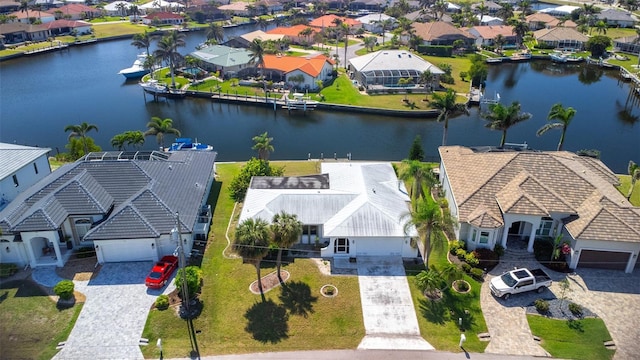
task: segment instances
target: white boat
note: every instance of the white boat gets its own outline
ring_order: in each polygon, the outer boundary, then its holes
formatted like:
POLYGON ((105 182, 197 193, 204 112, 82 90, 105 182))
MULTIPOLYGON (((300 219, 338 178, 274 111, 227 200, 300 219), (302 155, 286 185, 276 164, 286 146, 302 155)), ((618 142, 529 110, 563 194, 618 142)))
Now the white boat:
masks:
POLYGON ((139 54, 131 67, 120 70, 119 74, 123 75, 125 78, 130 79, 140 78, 150 72, 149 69, 144 69, 144 64, 147 58, 147 54, 139 54))
POLYGON ((293 110, 313 110, 317 106, 318 102, 314 100, 310 100, 309 96, 305 96, 305 94, 299 93, 293 93, 293 99, 286 98, 283 107, 284 109, 293 110))
POLYGON ((552 62, 564 63, 567 62, 567 56, 559 52, 554 52, 549 55, 552 62))
POLYGON ((514 53, 510 58, 511 61, 524 61, 529 60, 532 58, 532 54, 528 52, 521 52, 519 53, 514 53))
POLYGON ((158 82, 158 80, 153 79, 147 80, 149 81, 139 83, 142 88, 143 88, 145 92, 155 95, 164 95, 168 93, 169 91, 168 87, 164 84, 158 82))
POLYGON ((199 143, 196 138, 195 142, 190 138, 176 138, 175 142, 165 151, 171 152, 176 151, 213 151, 213 146, 206 144, 199 143))

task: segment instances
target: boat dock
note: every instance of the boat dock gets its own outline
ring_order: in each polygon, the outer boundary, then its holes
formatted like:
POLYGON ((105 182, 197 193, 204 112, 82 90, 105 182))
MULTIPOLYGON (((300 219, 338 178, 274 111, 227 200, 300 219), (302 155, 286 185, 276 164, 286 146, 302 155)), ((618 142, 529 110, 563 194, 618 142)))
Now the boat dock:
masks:
POLYGON ((288 98, 288 93, 284 93, 280 98, 270 97, 269 96, 265 97, 253 95, 246 93, 244 95, 236 93, 234 94, 217 92, 219 93, 211 93, 210 98, 214 101, 222 102, 241 103, 248 103, 271 107, 272 107, 275 112, 278 108, 287 110, 289 113, 293 110, 301 110, 304 112, 316 109, 318 102, 310 99, 310 96, 305 96, 304 94, 296 93, 293 94, 293 99, 288 98))

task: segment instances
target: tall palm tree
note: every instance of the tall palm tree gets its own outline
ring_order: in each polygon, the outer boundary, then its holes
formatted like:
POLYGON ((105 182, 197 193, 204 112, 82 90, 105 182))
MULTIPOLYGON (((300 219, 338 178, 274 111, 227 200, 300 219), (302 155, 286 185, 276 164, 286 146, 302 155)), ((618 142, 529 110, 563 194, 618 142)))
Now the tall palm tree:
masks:
POLYGON ((262 295, 263 291, 261 280, 260 265, 262 260, 268 252, 269 240, 270 236, 268 223, 261 219, 254 219, 250 218, 240 223, 235 233, 235 239, 233 245, 233 250, 243 258, 243 262, 251 264, 255 266, 257 275, 259 289, 262 295))
POLYGON ((547 120, 558 120, 558 122, 552 122, 546 124, 537 131, 536 135, 540 136, 547 132, 548 130, 553 129, 561 129, 562 131, 560 139, 557 147, 557 151, 561 151, 564 143, 566 131, 577 111, 573 107, 564 108, 561 103, 555 103, 552 107, 548 115, 547 120))
POLYGON ((120 151, 122 151, 126 150, 127 137, 125 133, 119 133, 121 134, 116 134, 110 141, 112 146, 116 149, 120 151))
POLYGON ((259 75, 261 76, 264 68, 265 45, 261 39, 255 38, 249 45, 249 50, 251 54, 250 63, 255 64, 259 71, 259 75))
POLYGON ((149 50, 153 37, 149 32, 145 31, 144 33, 139 33, 134 35, 131 44, 132 45, 139 49, 146 49, 146 52, 147 56, 150 56, 150 52, 149 50))
POLYGON ((406 181, 410 180, 412 183, 410 194, 411 198, 415 206, 415 201, 425 197, 424 189, 425 187, 430 188, 435 185, 437 181, 431 167, 426 163, 416 160, 406 159, 402 161, 402 166, 400 167, 398 176, 400 180, 406 181))
POLYGON ((259 159, 264 160, 268 160, 270 153, 274 151, 274 147, 272 144, 273 138, 268 136, 268 131, 261 134, 253 137, 254 145, 251 149, 258 151, 259 159))
POLYGON ((84 122, 78 125, 67 125, 64 129, 65 132, 70 131, 68 138, 70 139, 74 137, 78 137, 82 139, 84 151, 85 156, 88 152, 88 145, 86 140, 87 136, 86 136, 89 131, 93 130, 98 131, 98 127, 96 125, 87 123, 88 122, 84 122))
POLYGON ((298 33, 298 36, 304 36, 306 39, 307 45, 310 45, 309 40, 310 35, 312 35, 314 31, 313 30, 311 27, 306 27, 298 33))
POLYGON ((442 146, 446 145, 449 117, 458 113, 462 113, 469 114, 468 110, 465 104, 456 102, 456 95, 455 91, 448 88, 445 94, 434 93, 433 96, 432 106, 441 112, 437 118, 437 122, 444 121, 444 128, 442 146))
POLYGON ((347 57, 348 55, 347 51, 348 45, 348 39, 351 32, 351 28, 347 23, 343 22, 341 25, 341 30, 344 36, 344 64, 346 69, 348 65, 347 57))
POLYGON ((502 131, 502 135, 500 143, 500 147, 504 146, 506 140, 507 130, 512 126, 520 122, 530 119, 533 115, 529 113, 521 112, 521 106, 518 101, 514 101, 511 105, 505 106, 500 103, 492 104, 489 107, 489 111, 480 115, 489 122, 485 126, 490 129, 502 131))
POLYGON ((432 246, 432 240, 438 240, 443 237, 438 236, 434 236, 434 232, 443 231, 456 225, 450 215, 446 212, 442 212, 438 204, 430 198, 418 199, 409 213, 404 216, 405 221, 405 233, 413 226, 418 232, 421 239, 419 247, 423 255, 425 264, 428 264, 429 253, 432 246))
POLYGON ((182 55, 178 52, 178 48, 186 46, 186 35, 182 32, 174 30, 163 37, 157 44, 158 48, 154 52, 154 56, 155 56, 165 61, 169 64, 172 86, 174 88, 176 87, 175 80, 175 67, 182 60, 182 55))
POLYGON ((527 23, 524 21, 520 19, 516 19, 511 22, 511 24, 509 24, 513 26, 512 33, 517 36, 516 37, 516 44, 519 48, 522 43, 524 38, 524 37, 527 33, 529 31, 529 27, 527 23))
POLYGON ((224 30, 222 26, 214 22, 211 22, 205 31, 205 36, 207 39, 207 43, 213 43, 211 42, 220 43, 224 40, 224 30))
POLYGON ((29 10, 30 6, 28 0, 20 0, 20 4, 19 4, 18 8, 20 11, 21 12, 25 12, 28 24, 29 23, 31 23, 29 15, 29 10))
POLYGON ((634 187, 637 181, 640 180, 640 166, 633 161, 631 160, 628 165, 628 173, 631 177, 631 179, 630 188, 628 192, 627 197, 628 201, 630 199, 634 189, 634 187))
POLYGON ((164 150, 164 134, 173 134, 177 136, 182 135, 178 129, 173 128, 173 123, 172 119, 168 118, 162 119, 159 117, 155 116, 152 117, 150 122, 147 123, 148 130, 144 132, 143 136, 156 136, 157 141, 160 146, 160 148, 164 150))
POLYGON ((302 222, 298 220, 296 214, 289 214, 283 211, 281 213, 274 215, 270 228, 273 235, 273 242, 278 248, 278 253, 276 263, 278 277, 282 283, 281 272, 280 274, 282 252, 283 248, 288 248, 295 244, 299 239, 303 231, 302 222))
POLYGON ((127 131, 125 132, 126 140, 126 144, 129 145, 133 145, 134 148, 139 149, 145 142, 145 140, 143 132, 138 130, 139 131, 127 131))

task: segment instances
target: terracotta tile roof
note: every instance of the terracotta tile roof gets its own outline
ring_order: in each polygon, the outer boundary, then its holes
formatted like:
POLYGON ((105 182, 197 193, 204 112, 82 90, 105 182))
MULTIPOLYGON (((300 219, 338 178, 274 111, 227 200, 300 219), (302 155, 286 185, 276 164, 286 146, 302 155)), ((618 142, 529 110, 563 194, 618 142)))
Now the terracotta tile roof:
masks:
POLYGON ((67 4, 56 9, 56 11, 60 11, 64 14, 79 14, 84 12, 85 13, 98 13, 101 11, 97 9, 83 4, 67 4))
POLYGON ((273 29, 266 32, 268 34, 272 34, 283 35, 291 37, 298 37, 300 33, 307 28, 311 28, 313 31, 310 37, 312 38, 314 34, 318 32, 318 30, 313 28, 309 26, 300 24, 301 25, 296 25, 289 27, 278 27, 273 29))
POLYGON ((319 55, 312 57, 298 57, 288 56, 264 55, 264 67, 267 69, 272 69, 288 73, 295 70, 299 70, 311 76, 315 77, 319 76, 326 62, 330 62, 328 58, 323 55, 319 55))
POLYGON ((350 26, 362 26, 361 22, 355 19, 337 16, 332 14, 328 14, 330 15, 325 15, 315 19, 310 22, 309 26, 313 27, 324 28, 331 27, 335 27, 336 25, 334 22, 335 19, 340 19, 344 23, 348 24, 350 26))
POLYGON ((615 187, 618 183, 617 177, 599 160, 575 155, 568 152, 499 151, 480 151, 458 146, 447 146, 438 148, 451 189, 451 193, 458 207, 458 221, 496 228, 504 225, 502 218, 502 213, 543 216, 553 214, 565 214, 566 228, 575 239, 636 241, 640 243, 640 208, 633 207, 615 187))
POLYGON ((494 39, 497 35, 501 35, 506 38, 507 37, 513 37, 515 36, 513 32, 513 26, 505 25, 499 25, 495 26, 475 26, 471 29, 475 30, 483 39, 494 39))
MULTIPOLYGON (((54 14, 44 11, 39 11, 31 9, 30 9, 28 13, 28 18, 37 18, 35 19, 50 18, 55 17, 54 14)), ((18 19, 27 19, 27 12, 17 11, 10 14, 8 15, 11 16, 15 16, 17 20, 18 19)))
POLYGON ((538 22, 547 23, 558 19, 553 16, 545 13, 536 12, 525 17, 525 22, 529 23, 532 22, 538 22))
POLYGON ((539 40, 548 41, 564 41, 571 40, 583 42, 587 43, 589 37, 583 34, 572 28, 564 27, 553 27, 555 28, 537 30, 533 34, 535 39, 539 40))
POLYGON ((64 19, 60 19, 47 23, 41 25, 50 30, 52 29, 65 28, 70 28, 83 27, 92 26, 92 24, 84 21, 68 20, 64 19))
POLYGON ((431 41, 437 39, 448 39, 467 38, 474 39, 471 35, 457 28, 453 25, 449 23, 441 21, 435 21, 437 22, 423 23, 413 23, 412 26, 415 31, 415 35, 418 36, 427 41, 431 41))

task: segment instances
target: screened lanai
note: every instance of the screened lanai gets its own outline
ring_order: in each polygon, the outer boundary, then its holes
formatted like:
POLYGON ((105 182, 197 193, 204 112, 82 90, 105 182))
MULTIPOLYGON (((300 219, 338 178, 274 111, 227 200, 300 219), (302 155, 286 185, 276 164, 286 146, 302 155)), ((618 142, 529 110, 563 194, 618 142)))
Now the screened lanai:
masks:
POLYGON ((407 84, 418 84, 422 73, 414 69, 394 69, 392 70, 372 70, 356 73, 355 79, 361 84, 365 86, 368 85, 380 85, 388 87, 394 87, 399 86, 400 79, 412 79, 407 84))

